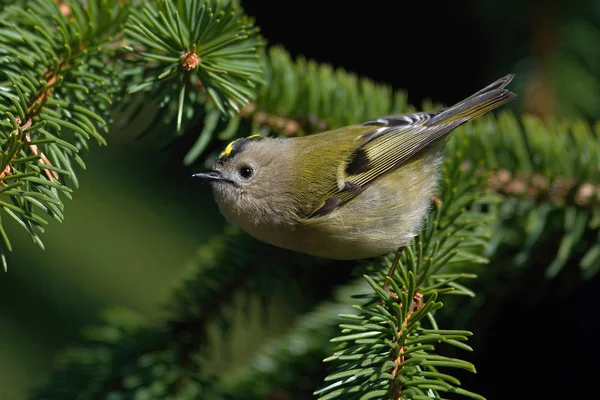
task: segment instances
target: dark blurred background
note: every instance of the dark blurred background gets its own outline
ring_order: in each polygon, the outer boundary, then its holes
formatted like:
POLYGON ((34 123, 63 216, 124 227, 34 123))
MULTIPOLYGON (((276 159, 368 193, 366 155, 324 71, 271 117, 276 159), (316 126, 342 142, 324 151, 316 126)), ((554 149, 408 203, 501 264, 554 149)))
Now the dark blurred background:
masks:
MULTIPOLYGON (((7 273, 0 273, 0 399, 23 399, 27 390, 42 381, 52 366, 52 357, 58 349, 77 342, 81 327, 98 321, 97 313, 107 306, 120 305, 130 307, 156 320, 164 316, 161 305, 199 245, 224 225, 207 188, 189 179, 190 169, 184 168, 172 149, 160 150, 152 142, 134 139, 139 127, 134 126, 110 131, 108 148, 93 148, 89 153, 87 171, 80 174, 81 187, 67 203, 65 223, 51 223, 43 238, 47 250, 41 251, 17 226, 8 226, 14 246, 7 273)), ((559 115, 597 120, 600 112, 600 3, 592 0, 567 1, 459 0, 452 2, 343 2, 339 1, 267 2, 241 1, 248 14, 253 16, 270 44, 282 44, 290 53, 329 63, 408 91, 410 102, 418 106, 424 98, 447 104, 459 100, 506 73, 518 73, 512 88, 521 95, 514 107, 538 115, 559 115)), ((549 289, 540 300, 529 304, 519 300, 524 293, 509 293, 481 353, 485 355, 476 375, 465 386, 490 398, 512 398, 517 384, 526 384, 541 369, 548 387, 531 387, 531 396, 557 398, 563 388, 592 386, 593 358, 599 356, 598 346, 591 343, 594 326, 591 294, 600 288, 598 278, 569 291, 549 289)), ((247 341, 258 340, 260 328, 258 321, 247 341)))

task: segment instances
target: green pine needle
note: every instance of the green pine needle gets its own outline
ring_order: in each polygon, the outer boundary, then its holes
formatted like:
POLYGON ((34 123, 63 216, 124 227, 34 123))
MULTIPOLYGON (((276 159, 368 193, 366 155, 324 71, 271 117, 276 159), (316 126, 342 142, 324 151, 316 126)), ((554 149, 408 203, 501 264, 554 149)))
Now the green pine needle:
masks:
MULTIPOLYGON (((39 246, 43 246, 40 236, 45 219, 37 214, 44 213, 62 222, 64 204, 61 195, 69 197, 72 190, 66 184, 78 182, 72 162, 83 163, 77 152, 88 147, 88 141, 92 139, 101 145, 107 143, 102 135, 112 120, 107 102, 119 92, 120 85, 112 65, 106 65, 105 60, 115 54, 111 36, 117 33, 128 16, 128 3, 115 0, 89 0, 85 11, 77 0, 65 1, 61 10, 55 1, 33 0, 24 4, 14 4, 3 9, 0 15, 0 106, 0 147, 2 151, 0 164, 0 209, 19 223, 39 246), (71 10, 70 16, 62 12, 66 9, 71 10)), ((11 250, 7 236, 2 233, 4 245, 0 247, 2 258, 6 260, 3 250, 11 250)))
POLYGON ((132 69, 143 65, 148 73, 142 82, 133 83, 129 89, 130 94, 150 90, 163 93, 163 99, 177 97, 179 102, 158 101, 165 108, 164 117, 167 123, 175 120, 175 130, 178 134, 196 114, 200 107, 210 101, 224 116, 233 117, 242 108, 254 100, 260 87, 264 82, 261 52, 264 45, 252 20, 243 14, 236 2, 225 0, 196 0, 184 1, 162 0, 155 3, 146 1, 144 7, 131 18, 126 30, 128 45, 123 48, 124 52, 132 52, 139 57, 132 63, 132 69), (165 70, 164 74, 152 74, 153 70, 165 70))

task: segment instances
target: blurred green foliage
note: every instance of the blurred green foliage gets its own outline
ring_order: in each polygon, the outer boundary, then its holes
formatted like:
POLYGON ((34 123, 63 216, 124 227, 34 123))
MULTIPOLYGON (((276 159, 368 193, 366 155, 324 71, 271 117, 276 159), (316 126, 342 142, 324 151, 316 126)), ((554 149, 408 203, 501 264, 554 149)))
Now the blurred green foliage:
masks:
MULTIPOLYGON (((196 253, 197 246, 224 228, 224 223, 207 188, 188 180, 189 170, 182 165, 181 150, 177 148, 158 151, 156 146, 134 139, 137 126, 127 126, 112 130, 108 137, 108 148, 93 148, 86 157, 87 171, 79 174, 80 187, 69 202, 62 225, 51 221, 45 236, 46 251, 39 250, 15 224, 8 227, 15 248, 10 257, 8 273, 0 275, 0 399, 21 400, 27 391, 41 383, 51 368, 56 350, 79 340, 81 326, 97 322, 99 311, 108 306, 125 306, 138 311, 152 322, 158 323, 165 317, 162 305, 196 253)), ((554 14, 539 14, 548 24, 535 25, 536 6, 515 1, 504 3, 489 1, 476 5, 478 11, 494 24, 502 27, 494 37, 502 49, 485 64, 490 77, 512 70, 517 73, 517 91, 525 93, 532 86, 541 85, 552 94, 550 106, 530 103, 537 95, 522 95, 523 105, 535 111, 598 119, 600 112, 600 71, 598 7, 591 1, 581 1, 573 8, 571 2, 555 2, 554 14), (556 36, 549 49, 533 55, 531 45, 536 29, 553 31, 556 36), (522 41, 524 31, 532 34, 522 41), (554 86, 543 86, 552 81, 554 86)), ((233 294, 235 304, 247 304, 250 310, 234 307, 230 319, 235 322, 230 336, 233 347, 224 346, 218 327, 211 327, 211 358, 215 370, 239 367, 266 338, 264 326, 268 322, 270 335, 281 333, 292 324, 298 310, 283 301, 268 304, 266 315, 260 299, 233 294)), ((491 284, 498 275, 519 276, 516 268, 490 277, 479 285, 491 284)), ((518 243, 523 233, 510 231, 505 234, 513 242, 518 243)), ((469 316, 461 314, 460 303, 447 305, 466 321, 469 316)), ((539 251, 534 256, 544 268, 549 263, 539 251)), ((484 300, 477 298, 474 308, 479 309, 484 300)), ((147 122, 150 111, 139 116, 147 122)), ((161 126, 161 130, 171 133, 172 128, 161 126)), ((501 285, 497 293, 507 288, 501 285)), ((0 8, 8 2, 0 1, 0 8)))

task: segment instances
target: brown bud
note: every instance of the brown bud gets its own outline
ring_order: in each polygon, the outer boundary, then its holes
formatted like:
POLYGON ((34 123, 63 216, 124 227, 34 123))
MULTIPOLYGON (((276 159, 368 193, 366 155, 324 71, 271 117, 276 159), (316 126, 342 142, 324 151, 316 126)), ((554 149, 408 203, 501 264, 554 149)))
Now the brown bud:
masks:
POLYGON ((268 116, 266 113, 262 112, 258 112, 254 114, 254 119, 257 123, 262 124, 263 124, 267 121, 268 117, 268 116))
POLYGON ((293 136, 297 135, 300 130, 300 125, 297 121, 291 120, 287 120, 287 121, 283 129, 284 133, 289 136, 293 136))
POLYGON ((246 117, 253 114, 255 112, 256 108, 257 107, 253 104, 251 103, 249 104, 248 104, 241 109, 239 113, 242 118, 246 117))
POLYGON ((575 203, 578 205, 582 205, 589 204, 593 197, 595 193, 595 188, 592 184, 588 183, 583 183, 579 188, 575 196, 575 203))
POLYGON ((72 12, 68 4, 67 4, 62 1, 60 1, 59 4, 59 9, 62 14, 66 17, 70 17, 72 12))
POLYGON ((531 185, 537 189, 542 190, 544 191, 548 189, 548 180, 543 176, 538 174, 534 174, 531 178, 531 185))
POLYGON ((527 186, 525 182, 521 179, 515 179, 507 184, 506 187, 506 192, 509 194, 516 195, 520 195, 525 194, 527 190, 527 186))
POLYGON ((496 176, 499 182, 504 184, 508 183, 511 180, 512 176, 511 172, 509 170, 505 169, 501 169, 497 172, 496 176))
POLYGON ((200 58, 196 53, 190 52, 183 54, 182 61, 181 59, 181 64, 186 71, 190 71, 196 68, 196 67, 200 61, 200 58))

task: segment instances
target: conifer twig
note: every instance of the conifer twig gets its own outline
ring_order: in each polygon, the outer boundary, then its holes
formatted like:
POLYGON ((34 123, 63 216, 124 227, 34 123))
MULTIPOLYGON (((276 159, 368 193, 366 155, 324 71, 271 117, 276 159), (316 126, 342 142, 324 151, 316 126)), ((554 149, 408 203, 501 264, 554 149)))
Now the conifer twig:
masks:
MULTIPOLYGON (((40 162, 48 166, 52 166, 52 164, 45 154, 34 144, 30 144, 29 146, 33 154, 40 157, 40 162)), ((25 142, 32 142, 29 134, 25 132, 32 124, 32 119, 30 118, 21 126, 22 121, 17 117, 16 120, 19 125, 24 133, 25 142)), ((59 175, 56 171, 47 169, 45 168, 44 170, 47 176, 50 181, 57 180, 59 179, 59 175)), ((9 163, 1 173, 0 171, 0 183, 4 183, 1 179, 15 170, 10 163, 9 163)), ((11 132, 11 135, 16 135, 19 130, 14 130, 16 131, 11 132)))
MULTIPOLYGON (((69 177, 74 186, 79 185, 73 163, 86 167, 79 150, 88 149, 88 141, 93 138, 100 144, 106 144, 101 131, 107 129, 111 121, 110 106, 121 88, 114 65, 110 61, 115 52, 115 40, 130 11, 120 6, 117 0, 88 0, 84 2, 69 0, 32 0, 3 8, 0 20, 0 54, 0 100, 2 161, 0 172, 0 189, 10 202, 4 202, 0 208, 27 230, 34 242, 43 247, 40 234, 46 221, 39 213, 44 213, 58 221, 64 221, 64 205, 59 195, 72 192, 65 182, 61 182, 61 176, 69 177), (42 170, 46 177, 40 177, 42 170), (70 134, 63 136, 65 130, 70 134)), ((3 243, 0 247, 0 258, 6 268, 6 253, 12 249, 8 236, 4 233, 0 220, 0 231, 3 243)))
MULTIPOLYGON (((404 354, 406 350, 406 345, 401 345, 398 355, 394 361, 395 366, 391 372, 393 379, 391 384, 392 386, 391 391, 393 399, 401 399, 400 394, 402 390, 402 385, 395 379, 401 368, 405 360, 404 354)), ((400 329, 398 329, 398 338, 396 342, 400 340, 400 339, 404 331, 406 334, 410 319, 415 312, 423 308, 423 295, 417 291, 413 297, 412 304, 411 302, 410 310, 403 321, 400 329)), ((401 303, 399 307, 403 307, 401 303)))
POLYGON ((596 206, 600 204, 600 184, 596 184, 591 182, 579 182, 575 177, 559 176, 552 179, 547 178, 540 174, 522 174, 514 175, 509 171, 505 169, 500 169, 490 175, 486 183, 488 188, 500 194, 513 197, 523 197, 532 198, 538 201, 547 201, 551 203, 566 204, 573 204, 577 206, 596 206))
MULTIPOLYGON (((27 143, 31 142, 31 137, 26 131, 32 126, 34 117, 39 113, 47 99, 51 96, 51 88, 58 82, 58 73, 50 73, 48 70, 45 77, 47 82, 46 87, 39 91, 36 97, 31 101, 26 113, 26 121, 24 122, 18 117, 15 119, 22 131, 24 136, 22 143, 27 143)), ((39 157, 41 163, 51 167, 53 166, 51 162, 45 154, 34 144, 30 144, 29 146, 33 154, 39 157)), ((44 168, 44 172, 50 181, 58 180, 59 176, 56 171, 44 168)), ((9 164, 0 175, 0 179, 12 171, 13 167, 9 164)), ((59 65, 58 72, 62 71, 68 67, 68 63, 61 62, 59 65)), ((11 133, 11 135, 15 135, 18 133, 18 129, 11 133)))

